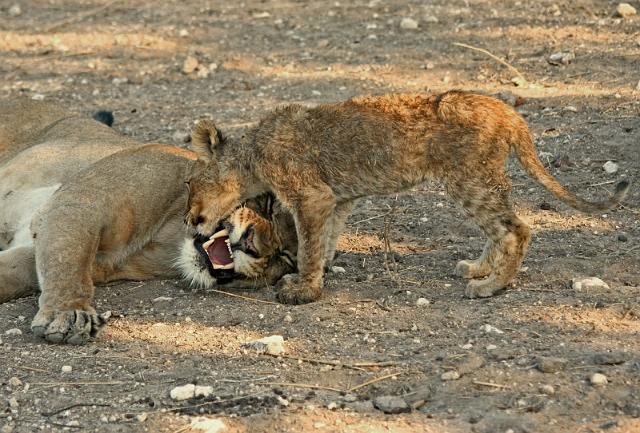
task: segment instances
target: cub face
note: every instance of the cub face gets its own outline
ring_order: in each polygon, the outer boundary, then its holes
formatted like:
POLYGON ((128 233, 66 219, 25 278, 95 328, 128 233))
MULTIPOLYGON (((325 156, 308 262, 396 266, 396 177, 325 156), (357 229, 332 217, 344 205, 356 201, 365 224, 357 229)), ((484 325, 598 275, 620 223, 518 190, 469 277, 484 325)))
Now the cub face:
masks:
POLYGON ((248 283, 255 287, 267 284, 273 284, 285 274, 295 272, 295 259, 296 243, 287 232, 295 229, 292 216, 278 205, 274 206, 271 195, 265 195, 250 200, 205 234, 198 230, 196 234, 185 239, 178 262, 178 266, 185 277, 197 286, 206 287, 228 283, 244 286, 248 283))

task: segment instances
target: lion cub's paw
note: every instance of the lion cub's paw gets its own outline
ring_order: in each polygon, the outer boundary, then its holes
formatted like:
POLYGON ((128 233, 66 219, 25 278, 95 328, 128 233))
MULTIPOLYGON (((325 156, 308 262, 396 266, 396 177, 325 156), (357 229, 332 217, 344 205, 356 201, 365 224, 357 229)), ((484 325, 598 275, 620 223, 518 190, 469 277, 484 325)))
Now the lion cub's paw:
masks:
POLYGON ((305 304, 315 301, 321 297, 321 288, 301 283, 298 274, 287 274, 281 278, 276 287, 277 292, 276 296, 279 302, 286 304, 305 304))
POLYGON ((110 311, 99 316, 94 309, 91 308, 87 310, 77 310, 55 311, 39 310, 32 322, 31 328, 35 335, 43 338, 52 343, 65 343, 77 345, 86 343, 89 339, 97 336, 105 326, 110 316, 110 311))
POLYGON ((483 277, 488 276, 491 272, 491 267, 487 264, 479 265, 476 261, 466 260, 462 260, 457 263, 455 270, 457 275, 463 278, 468 279, 483 277))
POLYGON ((490 297, 494 295, 498 292, 505 288, 503 286, 498 284, 491 278, 480 280, 473 280, 469 282, 466 288, 465 292, 465 296, 469 298, 483 298, 490 297))

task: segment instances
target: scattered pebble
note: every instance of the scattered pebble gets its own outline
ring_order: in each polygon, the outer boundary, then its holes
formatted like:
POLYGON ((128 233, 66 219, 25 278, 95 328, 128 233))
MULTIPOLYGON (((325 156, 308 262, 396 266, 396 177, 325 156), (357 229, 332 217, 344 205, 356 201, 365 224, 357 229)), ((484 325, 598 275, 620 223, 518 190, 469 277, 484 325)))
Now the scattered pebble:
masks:
MULTIPOLYGON (((191 141, 191 135, 188 131, 178 130, 173 133, 172 138, 173 142, 177 144, 182 144, 187 143, 191 141)), ((161 296, 162 297, 155 298, 160 300, 171 300, 172 298, 165 297, 161 296)), ((157 302, 154 298, 153 302, 157 302)))
POLYGON ((608 381, 606 376, 600 373, 594 373, 594 374, 590 376, 590 383, 594 386, 601 386, 605 385, 609 382, 608 381))
POLYGON ((184 38, 185 37, 189 36, 189 34, 188 30, 183 28, 184 29, 180 29, 178 33, 179 36, 184 38))
POLYGON ((182 71, 183 73, 188 75, 192 73, 198 68, 199 64, 198 59, 192 56, 187 56, 183 64, 182 71))
POLYGON ((196 386, 193 384, 186 384, 186 385, 174 387, 170 392, 170 397, 174 400, 178 401, 187 400, 195 396, 195 390, 196 386))
POLYGON ((636 15, 637 12, 635 8, 631 5, 627 3, 621 3, 617 5, 616 10, 616 15, 620 17, 625 18, 636 15))
POLYGON ((197 417, 191 421, 190 428, 189 430, 194 432, 198 431, 204 433, 219 433, 227 431, 227 427, 221 420, 212 418, 202 417, 197 417))
POLYGON ((486 350, 489 351, 496 350, 497 348, 497 346, 493 344, 490 344, 486 346, 486 350))
POLYGON ((424 15, 423 17, 423 21, 427 23, 438 23, 439 21, 439 20, 436 16, 432 15, 424 15))
POLYGON ((17 409, 19 406, 19 404, 16 398, 15 397, 11 397, 8 401, 9 406, 13 409, 17 409))
POLYGON ((8 381, 8 385, 13 388, 17 388, 22 386, 23 384, 23 382, 17 377, 11 377, 8 381))
POLYGON ((481 330, 487 333, 504 334, 504 331, 501 330, 491 325, 487 324, 483 325, 482 325, 480 329, 481 330))
POLYGON ((555 393, 555 389, 552 385, 546 384, 544 384, 539 387, 539 391, 543 394, 548 395, 554 395, 555 393))
POLYGON ((564 65, 568 64, 573 61, 576 57, 574 51, 563 51, 551 54, 548 59, 548 62, 553 65, 558 65, 562 64, 564 65))
POLYGON ((455 370, 450 370, 452 371, 448 371, 441 374, 441 379, 444 381, 456 380, 460 378, 460 374, 459 372, 455 370))
POLYGON ((287 313, 283 318, 284 322, 289 323, 293 322, 293 316, 292 318, 291 314, 287 313))
POLYGON ((327 405, 327 409, 332 410, 334 410, 338 408, 339 406, 337 403, 332 401, 333 402, 328 403, 327 405))
POLYGON ((593 362, 598 365, 617 365, 625 363, 629 359, 629 355, 627 353, 619 351, 609 352, 598 353, 593 356, 593 362))
POLYGON ((568 105, 563 108, 562 111, 566 112, 570 112, 577 113, 578 111, 578 109, 574 106, 568 105))
POLYGON ((481 368, 485 363, 485 359, 481 356, 474 353, 469 353, 464 356, 456 361, 455 365, 457 373, 459 373, 460 376, 471 373, 481 368))
POLYGON ((331 269, 332 272, 335 273, 345 273, 346 271, 344 267, 338 266, 332 266, 331 269))
POLYGON ((257 11, 252 13, 252 18, 257 19, 261 19, 270 17, 271 15, 269 12, 265 11, 257 11))
POLYGON ((374 406, 372 401, 370 400, 366 400, 362 401, 357 401, 350 403, 346 403, 346 407, 347 407, 356 412, 361 413, 365 413, 370 412, 374 410, 374 406))
POLYGON ((194 391, 194 397, 208 397, 213 393, 213 389, 212 386, 202 386, 196 385, 194 391))
POLYGON ((417 29, 419 25, 417 20, 410 18, 406 17, 402 19, 400 23, 400 27, 403 29, 412 30, 417 29))
POLYGON ((147 413, 143 413, 145 412, 142 413, 137 415, 136 418, 137 421, 142 423, 146 421, 148 417, 147 413))
POLYGON ((13 328, 6 331, 5 330, 5 335, 11 336, 16 335, 22 335, 22 331, 20 329, 16 328, 13 328))
POLYGON ((35 94, 30 98, 33 100, 39 101, 43 101, 45 99, 45 95, 43 94, 35 94))
POLYGON ((11 17, 16 17, 21 15, 22 14, 22 10, 19 4, 14 4, 9 8, 8 13, 11 17))
POLYGON ((421 297, 416 300, 416 306, 427 306, 431 303, 430 302, 428 299, 421 297))
POLYGON ((376 397, 373 401, 373 406, 377 409, 385 413, 390 414, 396 414, 410 412, 411 409, 404 399, 398 396, 392 396, 388 395, 386 396, 382 396, 376 397))
POLYGON ((546 373, 555 373, 564 370, 568 363, 568 359, 557 357, 540 357, 537 361, 537 367, 539 371, 546 373))
POLYGON ((618 241, 622 242, 626 242, 628 241, 628 237, 624 234, 618 234, 617 239, 618 241))
POLYGON ((609 286, 605 282, 600 279, 596 277, 587 277, 589 278, 573 279, 572 282, 572 288, 577 291, 587 290, 596 290, 603 289, 608 290, 609 286))
POLYGON ((467 343, 461 346, 461 348, 465 350, 469 350, 473 348, 473 344, 471 343, 467 343))
POLYGON ((604 163, 603 168, 606 173, 611 174, 615 173, 617 172, 619 168, 618 164, 612 161, 608 161, 604 163))
POLYGON ((271 336, 265 337, 245 344, 242 346, 253 349, 258 353, 266 353, 272 355, 277 355, 285 353, 284 342, 284 337, 277 335, 273 335, 271 336))
POLYGON ((61 367, 61 371, 64 373, 71 373, 72 371, 72 366, 68 365, 64 365, 61 367))

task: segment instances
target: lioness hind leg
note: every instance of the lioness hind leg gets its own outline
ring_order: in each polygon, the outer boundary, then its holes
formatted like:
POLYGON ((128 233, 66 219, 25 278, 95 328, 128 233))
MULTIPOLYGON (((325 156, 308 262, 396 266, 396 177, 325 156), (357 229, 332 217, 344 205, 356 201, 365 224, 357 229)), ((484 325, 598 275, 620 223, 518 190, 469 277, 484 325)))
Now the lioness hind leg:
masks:
POLYGON ((0 251, 0 303, 32 294, 36 292, 38 284, 35 268, 35 261, 34 248, 31 246, 23 246, 8 249, 4 251, 0 251))

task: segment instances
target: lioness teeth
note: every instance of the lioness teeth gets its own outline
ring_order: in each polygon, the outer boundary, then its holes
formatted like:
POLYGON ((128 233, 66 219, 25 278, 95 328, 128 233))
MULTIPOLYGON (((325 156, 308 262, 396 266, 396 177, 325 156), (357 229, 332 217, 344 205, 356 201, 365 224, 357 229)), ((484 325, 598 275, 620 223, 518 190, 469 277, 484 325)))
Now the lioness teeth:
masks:
POLYGON ((228 236, 228 232, 225 228, 213 234, 209 239, 209 240, 202 245, 205 250, 219 237, 228 236))
POLYGON ((232 263, 225 265, 214 264, 212 263, 213 268, 216 269, 221 269, 223 270, 228 269, 232 269, 234 268, 234 264, 232 263))

